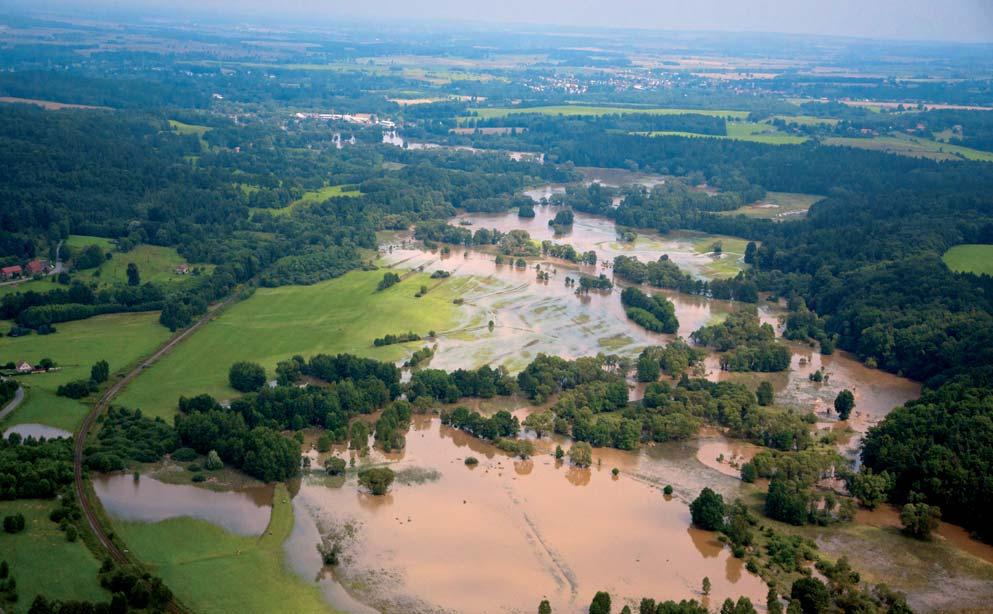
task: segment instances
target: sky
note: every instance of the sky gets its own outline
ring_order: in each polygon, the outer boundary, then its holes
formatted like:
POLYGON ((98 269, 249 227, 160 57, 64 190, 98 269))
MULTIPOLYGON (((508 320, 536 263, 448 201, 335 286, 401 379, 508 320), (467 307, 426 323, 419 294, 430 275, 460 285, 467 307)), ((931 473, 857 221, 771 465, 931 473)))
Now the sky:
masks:
POLYGON ((56 5, 79 10, 117 8, 133 11, 147 9, 159 14, 184 10, 217 17, 246 18, 270 15, 284 20, 307 19, 322 21, 338 18, 490 21, 494 22, 588 26, 629 27, 657 30, 760 32, 846 36, 869 38, 966 42, 993 42, 993 0, 498 0, 483 2, 476 0, 259 0, 49 0, 56 5))

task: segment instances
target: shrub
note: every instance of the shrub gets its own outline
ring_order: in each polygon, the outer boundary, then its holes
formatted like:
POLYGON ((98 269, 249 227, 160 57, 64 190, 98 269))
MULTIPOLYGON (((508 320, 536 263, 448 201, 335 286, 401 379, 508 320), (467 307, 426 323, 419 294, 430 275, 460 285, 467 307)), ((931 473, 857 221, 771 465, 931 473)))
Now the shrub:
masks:
POLYGON ((183 447, 172 452, 171 457, 174 460, 180 462, 189 462, 195 460, 198 456, 197 452, 191 448, 183 447))
POLYGON ((346 463, 344 459, 337 457, 329 457, 325 463, 326 471, 328 475, 335 476, 343 475, 345 473, 346 463))
POLYGON ((575 442, 569 450, 569 458, 571 463, 578 467, 589 467, 592 463, 592 448, 589 443, 583 442, 575 442))
POLYGON ((374 495, 384 495, 388 490, 395 478, 394 472, 387 467, 365 469, 360 471, 358 477, 360 484, 368 489, 374 495))
POLYGON ((23 531, 26 526, 26 521, 22 513, 16 513, 16 514, 5 516, 3 520, 3 527, 5 532, 13 534, 23 531))
POLYGON ((230 367, 229 374, 229 382, 232 388, 241 392, 249 392, 259 390, 266 382, 266 376, 264 368, 258 364, 247 362, 237 362, 230 367))

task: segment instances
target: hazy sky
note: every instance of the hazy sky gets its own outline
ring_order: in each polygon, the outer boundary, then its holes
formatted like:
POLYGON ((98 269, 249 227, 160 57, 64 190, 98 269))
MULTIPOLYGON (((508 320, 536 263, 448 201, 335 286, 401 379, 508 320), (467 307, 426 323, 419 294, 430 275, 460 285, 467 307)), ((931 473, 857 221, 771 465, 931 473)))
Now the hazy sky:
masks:
POLYGON ((289 19, 303 17, 322 21, 337 17, 465 20, 553 24, 576 26, 610 26, 670 30, 703 30, 821 34, 875 38, 977 42, 993 42, 993 0, 492 0, 484 2, 476 0, 85 0, 50 0, 63 6, 78 9, 115 7, 130 10, 145 6, 160 13, 184 9, 233 17, 266 14, 289 19))

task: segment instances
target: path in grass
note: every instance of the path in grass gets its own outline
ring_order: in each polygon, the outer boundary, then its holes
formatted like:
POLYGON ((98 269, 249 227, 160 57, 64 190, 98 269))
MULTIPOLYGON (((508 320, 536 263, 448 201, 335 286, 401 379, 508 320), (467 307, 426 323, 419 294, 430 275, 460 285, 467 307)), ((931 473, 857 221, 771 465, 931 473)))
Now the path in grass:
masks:
POLYGON ((112 373, 123 369, 151 351, 169 337, 169 331, 158 323, 158 312, 151 313, 102 315, 84 320, 57 324, 57 333, 43 336, 35 334, 21 337, 0 337, 0 363, 24 360, 36 365, 43 358, 52 358, 60 368, 56 371, 22 376, 17 379, 26 390, 26 401, 0 424, 0 430, 18 424, 37 423, 73 431, 88 410, 86 402, 57 396, 56 391, 59 385, 73 380, 89 378, 91 365, 100 360, 107 360, 112 373))
POLYGON ((456 327, 460 321, 460 309, 451 302, 460 296, 460 289, 472 279, 450 278, 439 284, 426 274, 417 274, 380 293, 375 289, 385 271, 353 271, 342 277, 310 286, 289 286, 259 289, 252 297, 233 306, 144 373, 116 400, 123 405, 141 408, 146 414, 171 419, 179 396, 208 393, 221 400, 233 398, 239 394, 227 386, 227 374, 232 363, 243 360, 261 363, 272 377, 276 363, 298 354, 306 357, 314 354, 347 352, 384 360, 401 360, 426 342, 418 342, 374 348, 373 340, 386 334, 411 331, 424 335, 432 329, 439 332, 456 327), (414 296, 422 284, 433 288, 425 297, 414 296))
POLYGON ((943 260, 950 269, 957 272, 965 272, 980 275, 984 274, 993 275, 993 245, 987 244, 964 244, 951 247, 943 256, 943 260))
POLYGON ((288 490, 280 483, 275 489, 271 520, 262 537, 249 537, 236 535, 205 521, 188 518, 176 518, 156 523, 114 522, 115 529, 132 551, 174 591, 180 601, 194 612, 203 613, 333 612, 324 600, 317 585, 305 581, 293 573, 286 564, 283 545, 293 529, 294 517, 288 490))
POLYGON ((97 576, 100 564, 81 539, 74 542, 68 542, 64 532, 47 517, 57 504, 55 500, 32 500, 0 501, 0 517, 20 513, 26 517, 27 530, 16 534, 0 533, 0 560, 6 560, 16 581, 19 600, 10 612, 27 612, 37 594, 43 594, 50 600, 85 600, 101 602, 109 601, 111 595, 100 587, 97 576))

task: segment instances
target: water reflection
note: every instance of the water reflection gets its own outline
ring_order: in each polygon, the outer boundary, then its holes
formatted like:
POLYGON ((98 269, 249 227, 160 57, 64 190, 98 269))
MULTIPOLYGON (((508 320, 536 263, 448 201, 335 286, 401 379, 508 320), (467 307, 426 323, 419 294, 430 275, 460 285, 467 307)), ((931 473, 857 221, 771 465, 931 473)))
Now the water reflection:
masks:
POLYGON ((40 424, 29 423, 12 426, 3 432, 3 436, 6 440, 11 434, 19 434, 22 438, 33 437, 36 439, 71 438, 72 433, 63 429, 40 424))
POLYGON ((204 520, 238 534, 247 535, 262 535, 269 521, 273 491, 272 486, 256 486, 232 491, 218 492, 190 485, 170 484, 145 476, 136 481, 131 474, 96 475, 92 481, 94 489, 103 506, 112 517, 127 521, 156 522, 172 518, 185 516, 204 520))

